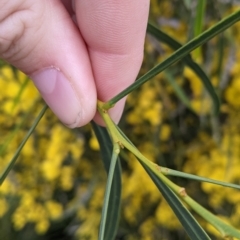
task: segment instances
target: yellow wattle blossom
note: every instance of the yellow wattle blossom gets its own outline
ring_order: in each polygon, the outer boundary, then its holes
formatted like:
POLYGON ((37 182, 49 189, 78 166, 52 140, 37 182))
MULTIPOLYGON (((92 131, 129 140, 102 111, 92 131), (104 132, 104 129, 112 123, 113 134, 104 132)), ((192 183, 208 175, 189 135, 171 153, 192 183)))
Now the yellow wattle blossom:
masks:
POLYGON ((7 195, 14 194, 14 193, 16 189, 13 183, 7 179, 6 179, 0 187, 0 194, 5 195, 7 195))
POLYGON ((211 113, 212 105, 212 100, 209 98, 203 98, 205 99, 200 98, 196 98, 191 101, 191 105, 192 107, 195 111, 196 113, 207 115, 205 114, 211 113))
POLYGON ((74 169, 70 166, 65 166, 61 168, 60 179, 60 185, 63 190, 68 191, 72 189, 74 182, 74 169))
POLYGON ((239 108, 240 106, 240 77, 238 78, 237 78, 233 80, 232 80, 231 84, 227 90, 226 89, 225 95, 226 101, 234 107, 239 108))
POLYGON ((156 219, 156 220, 160 225, 170 229, 174 229, 182 227, 179 221, 175 216, 174 218, 174 214, 172 210, 169 206, 167 202, 163 199, 159 205, 155 213, 156 219))
POLYGON ((145 240, 152 240, 154 236, 157 237, 154 233, 154 231, 156 227, 156 219, 153 217, 149 217, 148 219, 141 224, 139 231, 142 235, 144 239, 145 240))
POLYGON ((22 155, 23 153, 26 157, 27 158, 31 158, 31 162, 35 154, 35 150, 33 146, 34 146, 34 139, 31 135, 24 147, 22 151, 22 155))
MULTIPOLYGON (((57 159, 58 158, 53 158, 55 159, 47 159, 42 163, 41 167, 42 173, 45 179, 49 181, 52 181, 56 179, 60 176, 61 172, 61 165, 57 159)), ((60 157, 59 158, 60 160, 60 157)))
POLYGON ((73 158, 73 162, 74 161, 78 163, 80 160, 81 162, 81 158, 84 152, 84 140, 80 138, 76 138, 78 139, 73 139, 73 140, 75 144, 69 144, 69 150, 73 158))
POLYGON ((190 83, 191 88, 193 92, 193 96, 196 98, 201 97, 203 92, 203 85, 199 78, 196 75, 189 67, 185 67, 184 69, 184 73, 183 73, 186 78, 187 78, 190 83))
POLYGON ((162 124, 161 127, 159 134, 159 138, 163 141, 167 141, 169 138, 171 133, 171 129, 169 125, 167 124, 162 124))
POLYGON ((41 220, 36 223, 35 228, 35 229, 38 234, 43 235, 48 229, 50 225, 50 222, 46 219, 42 220, 41 220))
POLYGON ((90 139, 89 144, 91 148, 92 149, 96 151, 100 149, 100 148, 97 138, 96 140, 96 136, 93 135, 90 139))
POLYGON ((86 214, 87 216, 85 221, 83 222, 82 223, 77 230, 76 235, 77 239, 98 239, 98 230, 100 219, 100 214, 98 214, 95 212, 86 212, 86 214))
POLYGON ((151 107, 156 97, 156 89, 152 87, 149 86, 148 88, 145 87, 141 93, 139 97, 139 102, 138 106, 139 108, 147 110, 150 106, 151 107))
MULTIPOLYGON (((128 123, 129 123, 134 125, 143 123, 146 121, 150 123, 153 127, 157 126, 161 123, 162 119, 162 110, 163 106, 161 102, 162 101, 157 100, 158 96, 158 88, 156 88, 150 84, 146 83, 148 84, 144 85, 139 95, 137 102, 138 107, 136 108, 128 114, 126 118, 128 123)), ((130 102, 132 101, 131 105, 132 104, 134 104, 133 101, 130 96, 130 102)))
POLYGON ((93 197, 89 202, 88 207, 86 206, 79 206, 77 214, 78 214, 78 218, 81 220, 81 224, 78 229, 76 233, 77 239, 97 239, 98 237, 98 230, 101 217, 100 213, 102 208, 102 202, 104 194, 104 192, 99 188, 95 188, 93 193, 93 197))
POLYGON ((14 229, 18 231, 22 229, 23 229, 23 228, 26 224, 27 223, 27 219, 24 217, 23 213, 18 211, 19 210, 15 210, 15 211, 12 216, 12 221, 14 229))
POLYGON ((144 119, 150 122, 152 126, 157 126, 161 123, 162 119, 161 112, 162 108, 162 104, 159 102, 155 102, 151 107, 147 109, 142 113, 143 115, 143 119, 144 119))
POLYGON ((63 209, 62 205, 57 202, 52 200, 47 200, 49 201, 45 202, 46 209, 51 220, 52 219, 57 219, 61 216, 63 212, 63 209))
POLYGON ((146 173, 142 166, 137 162, 135 161, 134 157, 130 155, 129 159, 131 162, 131 166, 133 170, 134 170, 130 176, 123 176, 123 184, 124 188, 123 197, 126 200, 122 203, 124 207, 124 202, 127 202, 127 206, 123 208, 123 214, 130 224, 136 224, 138 220, 138 212, 142 210, 143 212, 144 208, 144 204, 146 204, 146 200, 149 205, 155 203, 159 200, 161 196, 159 195, 156 187, 152 182, 150 178, 146 173), (135 192, 139 193, 136 197, 135 192))

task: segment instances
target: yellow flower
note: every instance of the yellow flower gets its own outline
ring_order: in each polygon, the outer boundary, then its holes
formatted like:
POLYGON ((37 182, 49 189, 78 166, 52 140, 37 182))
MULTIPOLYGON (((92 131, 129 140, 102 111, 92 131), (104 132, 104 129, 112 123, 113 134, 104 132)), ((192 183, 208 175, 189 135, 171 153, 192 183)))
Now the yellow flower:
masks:
POLYGON ((192 100, 191 104, 194 110, 199 114, 206 114, 210 112, 212 106, 212 102, 211 101, 208 97, 202 98, 198 97, 200 98, 196 98, 192 100))
POLYGON ((15 188, 13 184, 11 183, 9 179, 5 179, 5 180, 1 186, 0 187, 0 193, 4 195, 9 195, 7 194, 13 193, 15 192, 15 188))
POLYGON ((235 107, 240 107, 240 79, 237 78, 233 80, 231 84, 227 89, 225 93, 225 95, 226 101, 230 104, 235 107))
POLYGON ((74 171, 72 167, 70 166, 65 166, 61 168, 60 184, 62 189, 66 191, 68 191, 72 189, 74 180, 74 171))
POLYGON ((100 148, 97 138, 96 140, 96 136, 92 136, 89 142, 89 144, 91 148, 92 149, 96 151, 100 149, 100 148))
POLYGON ((161 109, 162 111, 162 104, 159 102, 155 102, 152 106, 145 110, 144 110, 142 114, 144 119, 149 121, 150 122, 152 126, 156 126, 160 124, 162 120, 161 109))
POLYGON ((194 97, 201 97, 203 89, 203 87, 202 83, 196 75, 190 68, 186 67, 184 69, 184 75, 189 81, 191 86, 192 92, 193 90, 194 97))
POLYGON ((77 239, 98 239, 98 229, 100 220, 100 216, 99 212, 93 211, 87 212, 87 217, 81 224, 76 233, 77 237, 77 239))
POLYGON ((58 161, 57 162, 55 157, 54 159, 46 159, 41 165, 41 167, 42 173, 45 179, 49 181, 52 181, 59 177, 61 173, 61 170, 58 161))
POLYGON ((20 230, 26 225, 27 221, 25 217, 23 212, 22 212, 17 209, 17 211, 16 209, 12 216, 12 220, 14 228, 14 229, 19 230, 20 230))
POLYGON ((166 227, 170 229, 175 229, 180 227, 181 226, 178 220, 175 216, 173 212, 166 201, 164 200, 162 200, 157 209, 156 213, 156 221, 161 225, 166 227))
POLYGON ((151 240, 153 239, 153 235, 154 229, 156 226, 156 219, 154 217, 150 217, 141 224, 139 231, 143 237, 144 239, 145 240, 151 240))
POLYGON ((48 214, 51 219, 56 219, 60 217, 62 215, 63 209, 62 205, 55 201, 51 200, 50 200, 45 203, 45 204, 48 214))
POLYGON ((159 138, 163 141, 165 141, 169 139, 171 133, 171 129, 169 125, 167 124, 163 124, 162 123, 161 128, 159 135, 159 138))
POLYGON ((33 205, 35 201, 34 199, 34 195, 30 192, 25 191, 25 192, 22 193, 21 204, 22 205, 27 207, 28 208, 33 205))
POLYGON ((40 220, 40 221, 36 223, 35 227, 35 231, 39 234, 41 235, 45 233, 48 229, 50 225, 49 221, 46 219, 42 220, 40 220))
POLYGON ((141 93, 140 93, 138 106, 137 106, 138 108, 147 109, 151 106, 154 101, 156 94, 156 89, 153 88, 148 86, 148 88, 145 87, 141 93))
POLYGON ((79 139, 75 139, 74 138, 73 143, 71 143, 69 147, 72 155, 74 159, 74 160, 78 162, 84 151, 84 141, 82 139, 78 138, 79 139))

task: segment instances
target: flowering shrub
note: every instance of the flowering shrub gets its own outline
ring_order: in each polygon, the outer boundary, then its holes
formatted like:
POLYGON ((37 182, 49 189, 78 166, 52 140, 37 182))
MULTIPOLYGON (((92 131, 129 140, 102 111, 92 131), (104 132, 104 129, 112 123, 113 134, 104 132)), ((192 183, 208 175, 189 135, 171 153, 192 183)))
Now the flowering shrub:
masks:
MULTIPOLYGON (((206 43, 200 50, 200 54, 195 50, 193 55, 210 78, 221 101, 220 113, 217 117, 213 112, 212 100, 198 75, 181 62, 174 65, 147 82, 139 89, 129 94, 125 111, 120 126, 144 156, 161 166, 213 179, 239 184, 240 180, 240 152, 239 148, 240 140, 239 116, 240 71, 239 22, 224 33, 206 43)), ((97 239, 106 182, 107 177, 100 159, 99 152, 100 146, 90 125, 80 129, 70 130, 60 124, 53 114, 48 110, 22 150, 19 159, 0 188, 0 239, 61 239, 93 239, 97 239)), ((122 201, 120 225, 117 235, 122 239, 187 239, 187 235, 165 199, 158 191, 156 187, 132 153, 121 151, 122 175, 122 201)), ((0 111, 0 172, 3 172, 24 136, 43 106, 43 102, 33 85, 21 72, 2 62, 0 70, 0 89, 2 89, 0 111)), ((240 228, 240 191, 204 182, 195 182, 184 178, 170 177, 177 184, 185 187, 189 195, 220 218, 238 229, 240 228)), ((160 25, 161 30, 176 39, 183 45, 191 34, 186 17, 182 18, 184 11, 190 13, 191 8, 187 5, 182 6, 177 0, 176 6, 170 1, 152 1, 151 18, 160 25)), ((158 42, 149 34, 146 39, 145 57, 140 75, 144 74, 157 63, 161 62, 174 51, 168 46, 158 42)), ((208 223, 195 216, 208 232, 212 239, 219 238, 219 233, 208 223)), ((216 0, 226 16, 239 9, 239 5, 226 8, 216 0)), ((207 28, 218 20, 216 16, 207 20, 203 28, 207 28)), ((217 7, 210 4, 205 9, 217 7)))

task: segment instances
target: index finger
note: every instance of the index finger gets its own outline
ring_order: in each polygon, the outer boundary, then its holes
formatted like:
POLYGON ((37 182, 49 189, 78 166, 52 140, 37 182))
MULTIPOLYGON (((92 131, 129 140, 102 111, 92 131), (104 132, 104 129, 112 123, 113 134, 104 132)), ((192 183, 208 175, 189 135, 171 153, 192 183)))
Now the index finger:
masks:
MULTIPOLYGON (((74 2, 78 26, 87 46, 93 71, 98 97, 102 101, 107 101, 131 84, 135 80, 141 65, 143 56, 143 50, 147 24, 149 8, 149 0, 123 0, 119 1, 95 0, 78 0, 74 2)), ((110 110, 110 114, 114 121, 118 122, 121 116, 123 110, 125 99, 117 103, 115 107, 110 110)), ((103 124, 97 113, 94 118, 97 123, 103 124)))

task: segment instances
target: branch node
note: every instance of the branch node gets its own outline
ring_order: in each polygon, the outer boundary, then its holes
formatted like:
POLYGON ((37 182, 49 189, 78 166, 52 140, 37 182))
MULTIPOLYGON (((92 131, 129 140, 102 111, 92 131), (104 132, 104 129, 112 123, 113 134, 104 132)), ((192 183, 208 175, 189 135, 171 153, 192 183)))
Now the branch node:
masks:
POLYGON ((124 146, 121 141, 118 140, 117 142, 121 149, 124 149, 124 146))
POLYGON ((187 195, 185 188, 180 188, 179 193, 180 196, 184 197, 188 196, 187 195))

